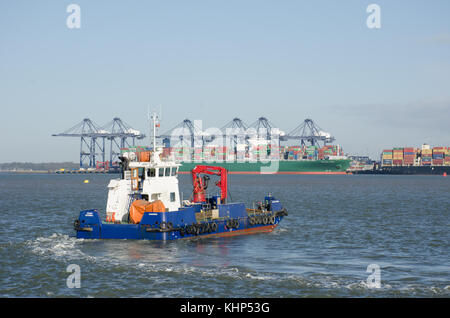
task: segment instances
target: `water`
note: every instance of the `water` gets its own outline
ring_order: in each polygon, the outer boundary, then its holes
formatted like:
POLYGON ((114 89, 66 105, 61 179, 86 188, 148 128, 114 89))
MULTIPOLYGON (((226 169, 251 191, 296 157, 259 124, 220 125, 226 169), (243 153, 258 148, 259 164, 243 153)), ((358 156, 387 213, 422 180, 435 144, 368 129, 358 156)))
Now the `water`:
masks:
MULTIPOLYGON (((74 236, 73 223, 81 209, 97 208, 104 215, 107 195, 106 186, 112 175, 79 175, 11 174, 1 173, 0 178, 0 297, 285 297, 450 297, 449 229, 450 211, 450 178, 431 176, 364 176, 229 175, 229 187, 233 201, 251 202, 260 201, 269 190, 283 202, 289 214, 273 233, 224 238, 202 239, 162 243, 158 242, 122 240, 77 240, 74 236), (68 288, 66 280, 72 272, 65 271, 71 263, 80 267, 80 288, 68 288), (380 288, 373 288, 368 277, 373 272, 365 272, 371 263, 379 267, 380 288), (83 179, 89 179, 90 183, 84 184, 83 179)), ((190 175, 181 175, 180 188, 186 200, 191 192, 190 175)))

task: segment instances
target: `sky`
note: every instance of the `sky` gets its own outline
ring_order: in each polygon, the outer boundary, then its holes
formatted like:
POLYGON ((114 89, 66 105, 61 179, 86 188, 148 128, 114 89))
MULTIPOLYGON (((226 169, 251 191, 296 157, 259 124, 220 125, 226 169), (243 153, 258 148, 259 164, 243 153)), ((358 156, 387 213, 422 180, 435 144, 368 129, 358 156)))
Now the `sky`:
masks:
POLYGON ((450 146, 450 4, 447 0, 422 1, 412 0, 383 1, 379 0, 315 1, 218 0, 128 1, 71 0, 45 1, 0 0, 0 140, 3 150, 0 162, 42 162, 79 161, 80 138, 51 137, 52 134, 63 132, 88 117, 101 126, 118 117, 144 133, 148 132, 147 109, 162 106, 161 133, 166 131, 185 119, 203 120, 203 128, 221 127, 237 116, 249 125, 263 115, 280 129, 288 133, 309 118, 335 137, 346 153, 371 156, 377 160, 383 148, 419 146, 423 143, 439 146, 450 146), (370 15, 366 10, 371 3, 380 7, 380 28, 369 28, 366 21, 370 15), (80 8, 80 28, 69 28, 67 6, 77 4, 80 8))

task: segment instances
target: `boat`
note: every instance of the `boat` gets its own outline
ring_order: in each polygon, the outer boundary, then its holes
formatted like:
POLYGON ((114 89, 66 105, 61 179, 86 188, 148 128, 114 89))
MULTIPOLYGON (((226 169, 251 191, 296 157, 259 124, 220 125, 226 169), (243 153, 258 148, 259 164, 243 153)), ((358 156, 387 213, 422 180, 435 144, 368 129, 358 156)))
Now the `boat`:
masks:
POLYGON ((428 144, 424 144, 420 147, 399 147, 391 149, 385 149, 381 154, 381 160, 379 164, 374 164, 372 168, 364 171, 356 172, 360 174, 376 174, 399 175, 440 175, 447 176, 450 172, 450 147, 445 147, 441 146, 437 147, 432 147, 428 144))
POLYGON ((390 167, 386 166, 376 166, 370 170, 356 171, 352 172, 355 174, 369 174, 392 175, 434 175, 445 176, 450 175, 450 166, 394 166, 390 167))
MULTIPOLYGON (((332 175, 347 174, 351 166, 352 160, 343 154, 343 150, 339 145, 311 146, 302 145, 298 146, 288 146, 252 144, 251 145, 241 144, 235 147, 220 146, 207 144, 198 147, 186 146, 173 147, 167 146, 171 143, 166 141, 166 145, 163 149, 163 157, 173 159, 176 163, 182 163, 178 172, 188 174, 198 164, 219 166, 227 169, 229 174, 291 174, 332 175)), ((138 155, 149 151, 149 148, 141 146, 127 148, 121 148, 121 152, 126 152, 133 151, 138 155)))
MULTIPOLYGON (((350 160, 346 159, 325 159, 321 160, 282 160, 260 161, 234 161, 230 162, 224 161, 203 162, 206 164, 216 165, 226 168, 230 174, 273 174, 324 175, 333 175, 346 174, 350 166, 350 160)), ((194 162, 183 162, 179 173, 188 173, 198 163, 194 162)))
POLYGON ((248 208, 242 202, 229 202, 228 191, 227 169, 219 166, 197 165, 191 169, 193 188, 193 196, 188 200, 180 200, 178 181, 181 164, 162 156, 162 147, 154 146, 154 151, 137 156, 135 152, 125 152, 119 158, 121 162, 121 177, 109 181, 105 220, 101 219, 99 211, 94 209, 80 211, 73 225, 78 239, 123 239, 172 240, 202 237, 215 237, 232 236, 273 231, 287 214, 286 210, 278 199, 269 193, 265 195, 263 200, 248 208), (221 178, 215 184, 220 190, 218 195, 206 195, 211 174, 221 178))

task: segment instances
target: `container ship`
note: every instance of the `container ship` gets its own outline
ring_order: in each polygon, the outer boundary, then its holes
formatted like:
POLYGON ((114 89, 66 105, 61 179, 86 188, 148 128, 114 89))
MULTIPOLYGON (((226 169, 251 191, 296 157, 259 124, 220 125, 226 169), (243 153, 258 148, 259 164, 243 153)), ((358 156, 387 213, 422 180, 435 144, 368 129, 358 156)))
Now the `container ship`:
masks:
MULTIPOLYGON (((188 173, 198 164, 205 164, 217 166, 225 168, 231 174, 346 174, 350 166, 351 160, 344 156, 342 148, 338 145, 326 145, 322 147, 314 146, 279 146, 265 145, 249 146, 239 145, 236 147, 223 147, 207 146, 199 148, 185 147, 164 147, 162 157, 170 159, 180 164, 179 173, 188 173)), ((139 146, 132 148, 124 148, 120 150, 124 152, 134 151, 139 156, 149 156, 150 149, 139 146)))
POLYGON ((417 148, 411 147, 401 147, 390 149, 385 149, 381 154, 381 160, 379 164, 375 164, 373 169, 365 171, 361 173, 380 174, 416 175, 447 175, 450 171, 450 147, 445 147, 441 146, 437 147, 432 147, 427 144, 423 144, 422 146, 417 148))

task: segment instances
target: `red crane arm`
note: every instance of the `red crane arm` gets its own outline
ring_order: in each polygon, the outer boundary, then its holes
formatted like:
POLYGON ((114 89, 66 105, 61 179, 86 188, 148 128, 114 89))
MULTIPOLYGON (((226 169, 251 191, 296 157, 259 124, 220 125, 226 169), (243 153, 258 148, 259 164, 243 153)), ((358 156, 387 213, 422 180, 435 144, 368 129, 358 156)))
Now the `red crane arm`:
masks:
POLYGON ((220 181, 216 182, 216 186, 220 187, 221 193, 221 199, 223 203, 227 197, 227 171, 225 168, 216 166, 198 165, 191 171, 193 183, 194 193, 194 202, 206 202, 205 193, 205 188, 202 180, 198 174, 203 174, 216 175, 220 176, 220 181))

